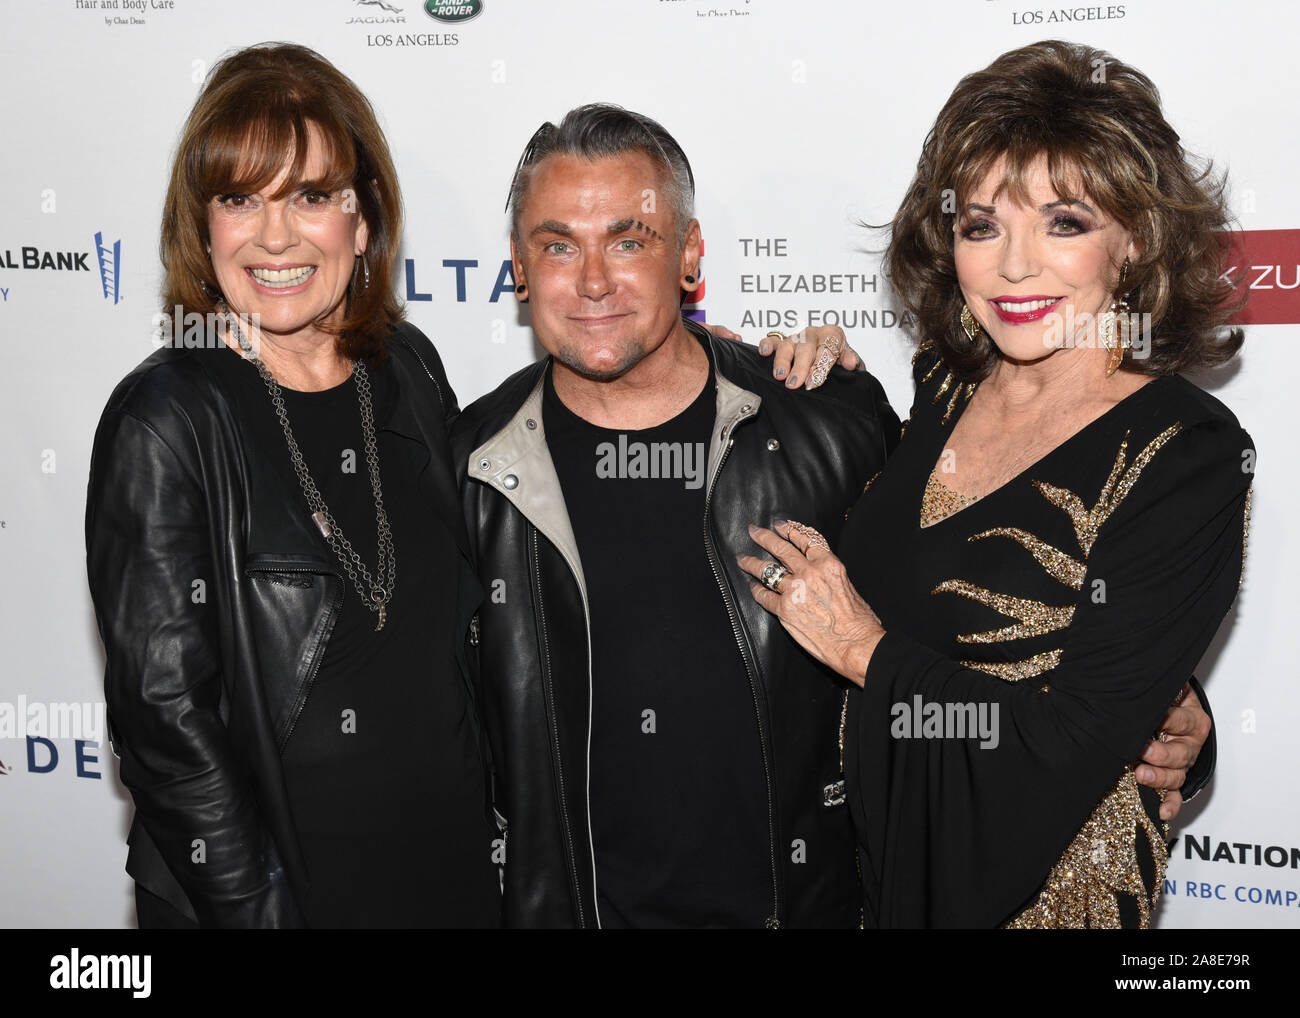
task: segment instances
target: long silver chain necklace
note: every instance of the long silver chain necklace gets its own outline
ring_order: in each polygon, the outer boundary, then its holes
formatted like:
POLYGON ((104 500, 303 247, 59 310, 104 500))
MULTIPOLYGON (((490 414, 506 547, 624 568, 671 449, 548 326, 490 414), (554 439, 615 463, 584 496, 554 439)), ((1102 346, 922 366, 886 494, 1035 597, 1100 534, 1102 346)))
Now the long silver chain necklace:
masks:
POLYGON ((375 632, 382 630, 387 618, 387 608, 395 588, 395 553, 391 530, 383 502, 371 390, 364 363, 359 359, 352 361, 361 412, 366 461, 376 508, 378 561, 374 578, 347 538, 323 499, 310 473, 291 429, 281 388, 252 347, 232 313, 228 320, 246 357, 254 363, 267 387, 274 408, 284 433, 292 464, 311 513, 312 520, 338 557, 364 604, 379 617, 375 632))

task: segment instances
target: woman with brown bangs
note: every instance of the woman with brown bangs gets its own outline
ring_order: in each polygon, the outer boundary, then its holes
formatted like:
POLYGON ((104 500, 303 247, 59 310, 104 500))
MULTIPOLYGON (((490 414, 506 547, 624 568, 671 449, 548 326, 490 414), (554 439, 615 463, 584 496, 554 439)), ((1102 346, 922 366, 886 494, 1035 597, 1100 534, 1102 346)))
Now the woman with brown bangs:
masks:
POLYGON ((1224 363, 1241 347, 1242 331, 1223 328, 1232 311, 1232 284, 1221 278, 1220 236, 1228 221, 1221 181, 1192 167, 1148 77, 1096 49, 1052 40, 1010 52, 958 83, 925 142, 915 177, 893 222, 885 269, 924 339, 914 361, 916 396, 901 444, 850 515, 837 549, 797 522, 755 532, 765 556, 746 559, 755 595, 812 654, 851 681, 842 733, 849 802, 859 834, 867 925, 889 927, 1147 927, 1165 874, 1168 802, 1136 779, 1138 754, 1176 701, 1235 598, 1242 573, 1255 449, 1229 409, 1178 373, 1224 363))
POLYGON ((164 206, 161 246, 167 343, 117 385, 100 420, 92 458, 86 521, 89 579, 106 654, 105 686, 112 743, 136 807, 128 858, 141 927, 480 927, 498 923, 499 898, 485 758, 465 640, 481 591, 471 566, 445 431, 458 406, 432 343, 403 319, 390 282, 401 233, 401 199, 389 149, 368 101, 351 81, 311 49, 265 44, 236 52, 216 65, 184 126, 164 206))

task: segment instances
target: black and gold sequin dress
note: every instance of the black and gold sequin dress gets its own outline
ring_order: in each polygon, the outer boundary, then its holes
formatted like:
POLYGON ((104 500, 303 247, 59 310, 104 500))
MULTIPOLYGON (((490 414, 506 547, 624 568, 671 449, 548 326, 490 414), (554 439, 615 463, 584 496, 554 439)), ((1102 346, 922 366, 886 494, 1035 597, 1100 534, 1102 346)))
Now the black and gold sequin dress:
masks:
POLYGON ((1142 387, 997 490, 974 501, 946 492, 934 470, 974 387, 957 385, 931 352, 916 361, 917 398, 900 447, 851 512, 837 552, 887 630, 870 663, 864 690, 851 692, 846 716, 845 770, 861 851, 866 925, 890 927, 1146 927, 1162 886, 1166 856, 1158 793, 1136 785, 1131 767, 1207 648, 1240 587, 1254 454, 1250 439, 1223 404, 1178 376, 1161 377, 1142 387))

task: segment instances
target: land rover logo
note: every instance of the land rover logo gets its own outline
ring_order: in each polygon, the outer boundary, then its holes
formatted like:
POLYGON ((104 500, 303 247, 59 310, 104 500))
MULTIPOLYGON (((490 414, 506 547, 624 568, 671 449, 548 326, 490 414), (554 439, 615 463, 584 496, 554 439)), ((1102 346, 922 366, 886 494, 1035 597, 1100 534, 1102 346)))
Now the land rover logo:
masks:
POLYGON ((443 22, 452 23, 462 22, 472 19, 481 13, 484 7, 482 0, 425 0, 423 7, 426 14, 435 19, 443 22))

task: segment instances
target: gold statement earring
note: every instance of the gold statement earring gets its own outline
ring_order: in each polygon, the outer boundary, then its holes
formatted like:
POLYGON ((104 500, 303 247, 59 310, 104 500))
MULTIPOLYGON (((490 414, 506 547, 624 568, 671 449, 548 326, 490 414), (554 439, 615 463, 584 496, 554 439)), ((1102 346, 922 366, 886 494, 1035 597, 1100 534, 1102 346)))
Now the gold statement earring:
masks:
POLYGON ((981 326, 975 318, 967 305, 964 302, 960 315, 960 323, 970 342, 974 342, 978 337, 981 331, 981 326))
POLYGON ((1122 292, 1130 264, 1127 256, 1122 267, 1119 281, 1116 292, 1120 295, 1112 303, 1110 308, 1104 315, 1100 326, 1102 334, 1101 339, 1108 352, 1106 371, 1107 377, 1113 376, 1122 364, 1126 350, 1130 349, 1132 344, 1130 315, 1131 311, 1127 301, 1128 294, 1122 292))

